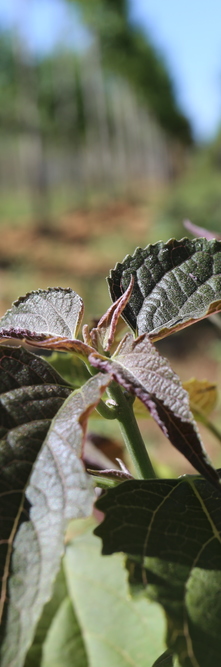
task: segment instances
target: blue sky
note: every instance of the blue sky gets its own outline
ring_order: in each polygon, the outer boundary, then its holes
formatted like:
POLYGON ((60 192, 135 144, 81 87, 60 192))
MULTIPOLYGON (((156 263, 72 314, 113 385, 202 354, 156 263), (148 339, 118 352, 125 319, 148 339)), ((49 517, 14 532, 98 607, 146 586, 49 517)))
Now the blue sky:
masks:
POLYGON ((221 0, 130 0, 131 15, 136 22, 144 28, 150 35, 154 43, 165 56, 175 84, 178 100, 192 121, 196 134, 202 138, 208 138, 212 136, 221 118, 221 0))
MULTIPOLYGON (((173 79, 177 96, 181 106, 191 120, 196 136, 201 139, 209 139, 215 132, 221 118, 221 4, 220 0, 173 0, 129 0, 131 18, 149 34, 153 42, 165 57, 173 79)), ((82 30, 77 19, 71 20, 70 10, 65 12, 62 0, 0 0, 0 24, 9 27, 16 24, 28 41, 31 48, 49 49, 57 42, 74 43, 79 47, 85 39, 85 34, 82 30)))

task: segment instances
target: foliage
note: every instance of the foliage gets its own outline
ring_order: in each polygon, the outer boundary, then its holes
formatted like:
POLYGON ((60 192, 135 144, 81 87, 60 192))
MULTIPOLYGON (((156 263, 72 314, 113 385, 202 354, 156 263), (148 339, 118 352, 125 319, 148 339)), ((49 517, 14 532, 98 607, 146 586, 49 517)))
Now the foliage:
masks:
POLYGON ((105 514, 105 521, 94 532, 103 539, 103 554, 109 554, 119 551, 123 551, 139 558, 132 579, 133 585, 142 579, 148 583, 149 594, 156 600, 160 601, 166 612, 168 627, 167 642, 171 651, 179 656, 181 665, 188 666, 196 664, 205 667, 210 664, 218 665, 220 657, 220 632, 221 610, 219 591, 221 578, 220 567, 220 507, 221 499, 203 479, 195 479, 190 478, 177 480, 128 481, 109 491, 109 493, 96 504, 105 514), (216 519, 214 515, 214 504, 216 508, 216 519), (141 517, 138 525, 136 516, 141 517), (118 530, 116 532, 116 514, 118 530), (165 526, 171 529, 166 532, 165 526))
POLYGON ((165 130, 174 137, 178 138, 185 143, 191 143, 192 139, 190 125, 187 119, 181 112, 176 102, 173 84, 166 65, 162 56, 156 50, 148 37, 130 22, 128 3, 124 1, 119 2, 110 0, 96 0, 92 7, 90 0, 78 0, 78 4, 83 11, 83 16, 90 26, 98 36, 102 54, 103 61, 108 70, 122 76, 131 83, 136 92, 147 105, 165 130))
POLYGON ((60 108, 64 101, 66 110, 65 123, 62 129, 62 141, 67 141, 72 135, 83 139, 85 128, 85 121, 80 80, 80 68, 79 59, 75 53, 66 51, 38 58, 34 57, 27 59, 23 53, 23 49, 17 37, 17 52, 13 45, 14 39, 12 34, 5 32, 0 33, 0 120, 5 129, 10 133, 28 131, 33 134, 40 132, 50 139, 59 138, 61 134, 61 117, 60 108), (37 105, 38 113, 32 109, 34 101, 37 105), (61 74, 65 69, 65 79, 61 74))
MULTIPOLYGON (((27 128, 32 132, 41 131, 51 137, 60 137, 62 121, 62 141, 74 136, 83 139, 87 122, 87 112, 84 108, 81 78, 81 70, 83 63, 83 54, 79 57, 73 48, 65 48, 59 52, 44 56, 27 58, 23 52, 23 47, 17 36, 15 50, 13 34, 1 31, 0 36, 0 118, 6 128, 11 131, 27 128), (62 101, 65 102, 65 124, 60 112, 62 101), (32 110, 34 100, 38 106, 38 114, 32 110)), ((173 84, 164 60, 141 30, 131 25, 126 3, 96 0, 91 8, 91 2, 84 0, 72 0, 73 6, 81 9, 82 20, 97 36, 107 80, 111 76, 120 77, 129 82, 138 97, 158 121, 165 131, 185 144, 192 143, 190 123, 178 107, 173 84)))
POLYGON ((110 272, 109 283, 113 303, 92 330, 85 324, 80 332, 84 308, 82 300, 72 289, 57 288, 32 292, 18 299, 0 321, 0 439, 1 510, 0 515, 1 621, 1 667, 44 667, 76 664, 88 667, 139 665, 160 665, 186 667, 218 667, 220 662, 220 625, 221 535, 220 514, 221 492, 220 475, 207 456, 192 413, 210 427, 208 415, 216 399, 215 387, 206 383, 188 382, 185 388, 166 360, 155 350, 154 341, 221 310, 221 241, 198 238, 175 240, 136 250, 133 256, 128 256, 110 272), (192 464, 200 475, 183 476, 177 480, 157 478, 135 418, 137 401, 141 402, 169 440, 192 464), (107 469, 92 469, 87 462, 85 439, 88 420, 95 409, 104 419, 117 420, 133 463, 136 479, 121 461, 118 468, 111 463, 107 469), (80 517, 91 517, 96 496, 94 487, 106 487, 106 492, 96 503, 96 509, 106 514, 94 533, 102 538, 104 558, 99 554, 99 540, 90 534, 96 522, 92 517, 79 522, 80 517), (120 320, 122 316, 136 334, 128 333, 119 342, 120 320), (162 611, 158 603, 164 608, 167 630, 165 652, 162 611), (40 355, 47 351, 53 352, 46 362, 40 355), (127 554, 125 571, 123 555, 116 552, 127 554))
POLYGON ((147 331, 152 340, 156 340, 168 334, 183 328, 195 320, 204 318, 213 312, 220 310, 220 282, 221 262, 219 254, 219 242, 213 240, 209 242, 205 239, 193 240, 184 239, 178 242, 172 239, 166 244, 159 242, 143 251, 138 248, 132 257, 128 256, 122 264, 118 264, 111 273, 109 284, 112 298, 117 298, 122 288, 127 288, 132 273, 135 277, 135 283, 136 287, 128 305, 125 309, 125 316, 130 326, 141 334, 147 331))
POLYGON ((0 98, 1 102, 0 109, 0 118, 2 122, 11 128, 12 110, 15 106, 14 100, 17 96, 17 92, 18 87, 17 83, 18 79, 18 74, 13 49, 13 39, 12 34, 0 31, 0 98))

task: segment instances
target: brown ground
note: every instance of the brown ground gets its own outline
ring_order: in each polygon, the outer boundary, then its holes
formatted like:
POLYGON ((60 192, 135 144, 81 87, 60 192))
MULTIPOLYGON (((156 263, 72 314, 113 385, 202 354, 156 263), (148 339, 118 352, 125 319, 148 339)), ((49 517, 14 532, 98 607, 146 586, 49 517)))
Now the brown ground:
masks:
POLYGON ((75 211, 64 214, 58 222, 46 230, 32 224, 28 227, 20 227, 3 224, 2 229, 0 249, 0 317, 4 313, 14 299, 21 294, 39 287, 43 288, 52 285, 71 286, 78 291, 80 282, 91 279, 96 282, 103 279, 118 260, 122 260, 127 251, 132 252, 138 243, 146 245, 148 241, 148 215, 146 207, 129 205, 124 203, 118 202, 95 210, 75 211))
POLYGON ((78 276, 93 275, 102 275, 107 269, 107 263, 109 255, 113 254, 113 261, 116 261, 116 245, 110 253, 110 248, 106 247, 106 253, 102 255, 96 252, 96 241, 102 237, 103 241, 108 237, 112 237, 116 234, 127 236, 131 243, 135 248, 138 238, 140 243, 147 242, 147 218, 143 209, 122 203, 118 203, 95 211, 76 211, 65 214, 59 219, 59 224, 48 229, 42 229, 32 225, 28 228, 20 228, 8 226, 3 228, 0 251, 0 266, 5 270, 14 263, 20 264, 29 262, 43 272, 48 274, 61 271, 68 274, 74 270, 78 276))

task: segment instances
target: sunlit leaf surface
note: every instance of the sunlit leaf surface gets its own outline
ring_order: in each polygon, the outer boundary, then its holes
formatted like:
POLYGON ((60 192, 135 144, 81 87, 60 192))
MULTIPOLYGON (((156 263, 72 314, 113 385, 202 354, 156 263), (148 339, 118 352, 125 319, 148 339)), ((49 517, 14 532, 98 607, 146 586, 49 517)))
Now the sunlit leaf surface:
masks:
POLYGON ((113 302, 127 289, 133 274, 135 281, 134 289, 129 302, 123 312, 123 316, 131 327, 140 334, 146 332, 150 334, 152 339, 159 339, 213 313, 221 311, 221 242, 217 240, 209 240, 202 238, 190 240, 186 238, 179 241, 172 239, 165 243, 160 241, 143 249, 137 248, 133 256, 129 255, 111 271, 108 281, 113 302))
MULTIPOLYGON (((45 603, 50 598, 54 581, 58 571, 64 548, 64 534, 67 522, 71 518, 90 515, 93 506, 94 494, 92 479, 86 473, 81 459, 86 425, 90 413, 98 402, 111 377, 99 374, 87 382, 82 389, 70 395, 55 416, 50 427, 50 421, 43 420, 43 428, 47 424, 48 433, 44 431, 43 436, 35 442, 35 434, 26 436, 29 424, 22 425, 22 436, 17 446, 18 456, 22 459, 21 472, 10 452, 14 434, 10 432, 9 453, 3 448, 10 461, 12 457, 14 468, 8 472, 7 461, 2 470, 3 495, 0 501, 10 503, 3 511, 2 531, 9 525, 8 532, 2 545, 3 587, 2 602, 6 601, 6 582, 11 572, 7 594, 9 601, 5 625, 1 657, 1 667, 21 667, 32 640, 35 629, 45 603), (33 460, 27 462, 29 451, 38 453, 43 441, 43 446, 33 469, 26 492, 25 487, 33 465, 33 460), (8 554, 11 555, 12 543, 14 549, 10 569, 8 554), (23 466, 26 472, 22 476, 23 466), (19 495, 16 486, 16 482, 19 488, 19 495), (19 529, 22 516, 23 522, 19 529)), ((44 409, 44 396, 40 406, 45 418, 47 413, 44 409)), ((55 376, 55 371, 49 366, 49 372, 55 376)), ((36 363, 44 363, 36 357, 36 363)))
MULTIPOLYGON (((201 420, 201 415, 208 416, 215 409, 218 399, 218 390, 217 385, 206 380, 199 380, 195 378, 191 378, 190 380, 182 383, 183 388, 188 392, 191 411, 192 411, 196 420, 201 420)), ((147 418, 148 416, 145 406, 139 399, 135 399, 133 406, 133 409, 136 417, 141 418, 147 418)))
POLYGON ((79 295, 69 288, 49 288, 46 290, 39 290, 31 292, 15 301, 10 310, 4 315, 0 321, 0 338, 2 332, 14 330, 27 337, 33 337, 34 335, 55 336, 70 338, 75 338, 83 315, 83 302, 79 295))
POLYGON ((29 505, 24 494, 32 469, 50 426, 51 421, 70 393, 71 389, 54 370, 44 361, 22 348, 0 347, 1 392, 0 397, 0 480, 1 484, 0 501, 0 554, 1 586, 0 609, 2 620, 7 602, 7 591, 13 541, 21 522, 26 521, 29 515, 29 505))

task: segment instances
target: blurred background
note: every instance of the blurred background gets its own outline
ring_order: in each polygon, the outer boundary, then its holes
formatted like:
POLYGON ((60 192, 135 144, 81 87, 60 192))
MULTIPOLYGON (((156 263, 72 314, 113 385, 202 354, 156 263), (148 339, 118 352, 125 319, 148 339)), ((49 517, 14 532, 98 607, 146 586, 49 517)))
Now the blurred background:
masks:
MULTIPOLYGON (((100 316, 110 303, 105 277, 113 266, 136 247, 174 236, 178 238, 187 235, 182 220, 188 217, 193 223, 221 233, 221 6, 218 0, 213 0, 212 6, 199 0, 178 3, 173 0, 84 0, 0 0, 0 316, 16 297, 34 289, 58 285, 75 289, 84 299, 88 319, 100 316)), ((200 379, 206 377, 214 383, 219 381, 220 331, 208 322, 200 327, 191 327, 190 336, 184 332, 164 343, 162 350, 172 358, 174 367, 185 381, 193 374, 200 379)), ((164 465, 177 458, 177 470, 183 470, 182 456, 159 449, 164 465)), ((148 437, 157 447, 161 447, 158 436, 148 422, 148 437)), ((208 446, 221 462, 213 437, 208 446)))

